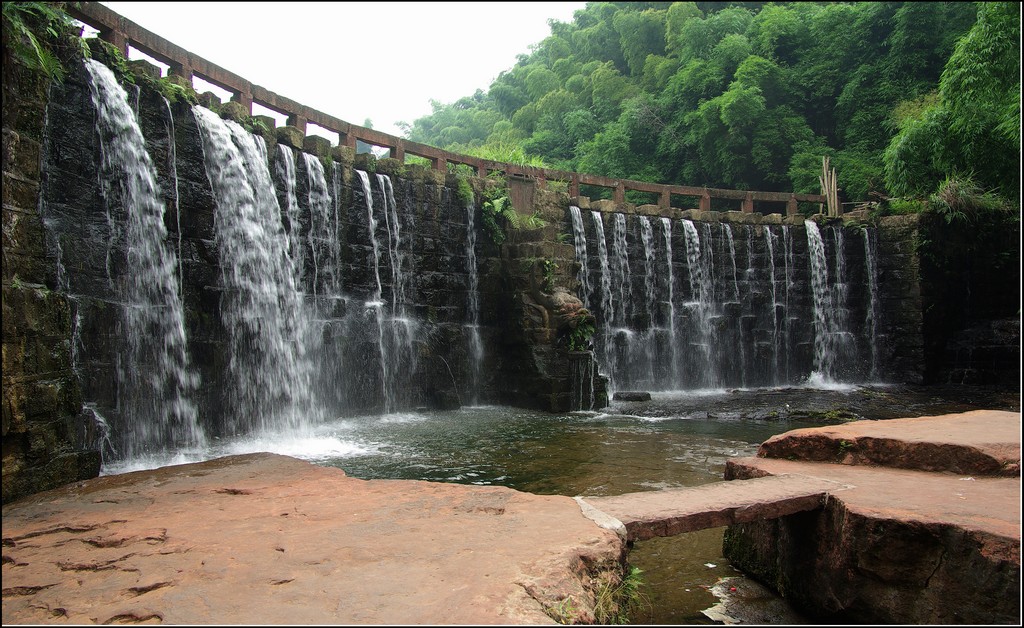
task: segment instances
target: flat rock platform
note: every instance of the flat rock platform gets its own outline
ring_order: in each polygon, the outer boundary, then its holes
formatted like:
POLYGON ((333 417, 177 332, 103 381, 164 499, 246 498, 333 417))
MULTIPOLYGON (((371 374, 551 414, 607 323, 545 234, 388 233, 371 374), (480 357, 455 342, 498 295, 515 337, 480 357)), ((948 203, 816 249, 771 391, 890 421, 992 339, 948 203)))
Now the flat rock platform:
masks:
POLYGON ((274 454, 252 454, 95 479, 29 497, 3 507, 3 624, 75 623, 272 624, 555 624, 544 611, 569 595, 580 600, 589 566, 617 566, 626 554, 617 534, 592 524, 571 497, 534 495, 500 487, 480 487, 417 481, 363 480, 348 477, 341 471, 274 454))

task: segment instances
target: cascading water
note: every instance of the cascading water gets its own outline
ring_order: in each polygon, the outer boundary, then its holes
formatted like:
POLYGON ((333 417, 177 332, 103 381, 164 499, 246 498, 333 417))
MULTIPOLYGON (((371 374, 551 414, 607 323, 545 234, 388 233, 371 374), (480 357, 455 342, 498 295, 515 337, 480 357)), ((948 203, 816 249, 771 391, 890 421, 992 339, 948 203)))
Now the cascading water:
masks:
POLYGON ((337 222, 333 200, 328 190, 323 164, 314 156, 308 153, 302 153, 303 161, 307 175, 308 203, 310 218, 310 226, 308 238, 309 249, 311 253, 312 273, 310 291, 316 296, 338 296, 339 275, 340 244, 337 232, 337 222))
MULTIPOLYGON (((791 226, 774 223, 757 226, 679 219, 686 259, 674 260, 671 219, 662 218, 662 238, 654 238, 654 222, 649 216, 617 213, 606 217, 614 229, 610 239, 613 256, 608 255, 602 214, 592 211, 593 241, 588 238, 582 218, 571 221, 576 254, 582 269, 592 241, 602 262, 586 275, 592 292, 581 291, 597 314, 599 363, 619 389, 683 390, 808 384, 833 386, 867 373, 868 367, 859 368, 857 344, 860 333, 870 334, 871 312, 852 308, 849 286, 861 276, 847 268, 841 234, 829 233, 829 241, 815 253, 813 228, 808 236, 810 252, 797 251, 791 226), (690 281, 683 285, 682 300, 677 307, 673 270, 683 264, 690 281), (617 302, 632 290, 643 290, 643 299, 633 299, 629 312, 617 302), (627 268, 643 265, 644 279, 625 274, 627 268), (815 269, 826 269, 815 291, 815 269), (634 228, 639 237, 632 244, 625 235, 634 228), (799 324, 820 317, 817 326, 799 324), (839 285, 827 275, 843 277, 839 285), (864 313, 864 319, 853 320, 854 314, 864 313)), ((872 259, 865 260, 867 287, 871 287, 872 259)))
POLYGON ((284 204, 279 209, 288 239, 288 254, 292 261, 292 267, 300 276, 304 266, 306 249, 302 240, 302 227, 296 189, 297 183, 295 156, 293 149, 283 144, 277 144, 278 157, 275 161, 275 169, 278 181, 282 182, 284 186, 284 204))
POLYGON ((612 322, 622 328, 626 327, 631 299, 630 288, 630 273, 627 242, 626 241, 626 227, 625 216, 619 212, 613 215, 612 233, 613 237, 613 249, 614 263, 612 267, 614 274, 614 288, 616 292, 616 302, 619 308, 613 313, 612 322))
POLYGON ((322 408, 315 398, 311 384, 312 366, 306 352, 309 341, 307 313, 296 280, 299 270, 289 252, 290 242, 282 227, 282 217, 268 167, 266 149, 261 138, 253 136, 236 123, 223 120, 205 108, 195 107, 193 111, 201 132, 207 173, 217 205, 215 216, 216 244, 221 251, 221 316, 230 347, 228 362, 229 385, 224 393, 229 408, 225 422, 232 433, 239 434, 285 429, 297 430, 310 428, 322 419, 322 408))
POLYGON ((601 274, 601 318, 599 322, 602 338, 600 359, 604 363, 607 370, 608 383, 607 387, 609 396, 612 396, 615 389, 615 378, 614 357, 612 349, 612 329, 615 317, 614 310, 614 300, 612 292, 612 280, 603 220, 600 212, 593 210, 591 215, 596 234, 595 239, 598 250, 601 274))
POLYGON ((128 96, 105 65, 87 59, 92 98, 97 112, 96 126, 101 148, 100 182, 111 232, 107 258, 108 279, 123 311, 117 336, 121 344, 117 356, 117 408, 120 419, 114 438, 118 445, 117 456, 130 457, 167 448, 205 447, 206 435, 199 425, 193 395, 198 382, 187 353, 183 309, 178 288, 176 253, 166 243, 165 210, 154 169, 128 96), (114 269, 112 247, 122 238, 127 258, 123 269, 114 269), (123 213, 123 234, 112 219, 115 204, 123 213))
POLYGON ((395 405, 394 393, 393 388, 389 385, 391 381, 391 366, 385 341, 385 325, 383 309, 384 304, 382 298, 383 288, 380 276, 380 249, 376 235, 378 221, 374 218, 372 190, 368 174, 360 170, 355 171, 361 182, 364 195, 367 214, 368 230, 373 255, 374 287, 371 299, 365 303, 368 312, 371 312, 375 319, 378 334, 379 364, 381 375, 381 390, 384 406, 384 413, 390 413, 395 405))
POLYGON ((403 268, 403 256, 401 248, 401 231, 390 178, 385 175, 376 175, 381 194, 383 208, 377 210, 373 200, 373 192, 369 175, 365 171, 355 170, 360 180, 365 201, 368 234, 372 252, 373 280, 370 297, 365 304, 367 313, 371 315, 376 328, 383 412, 387 414, 394 412, 399 404, 398 396, 401 385, 415 368, 414 349, 416 322, 404 314, 406 273, 403 268), (384 283, 381 277, 383 256, 377 232, 381 222, 378 213, 384 217, 384 225, 387 235, 387 259, 391 277, 391 308, 390 316, 385 310, 387 304, 384 299, 384 283))
POLYGON ((402 246, 401 225, 399 218, 391 179, 388 175, 376 174, 384 205, 383 211, 388 239, 388 256, 391 273, 391 318, 386 320, 389 331, 387 358, 392 364, 389 370, 391 380, 388 384, 391 399, 386 412, 393 411, 397 406, 400 385, 415 368, 414 357, 414 349, 416 322, 406 314, 406 291, 407 275, 404 268, 404 254, 402 246))
POLYGON ((814 341, 814 371, 811 376, 812 381, 834 382, 836 378, 837 360, 839 355, 840 331, 837 308, 834 302, 834 292, 830 285, 827 260, 824 242, 817 224, 812 221, 805 221, 808 241, 813 295, 815 336, 814 341))
MULTIPOLYGON (((593 408, 595 404, 595 390, 594 386, 596 367, 594 355, 588 351, 588 356, 571 358, 570 367, 572 371, 570 375, 573 384, 572 391, 571 408, 577 410, 588 410, 593 408)), ((579 206, 569 206, 573 234, 575 255, 580 267, 577 277, 580 284, 581 298, 585 308, 592 311, 592 286, 589 275, 589 262, 585 230, 582 216, 579 206)))
POLYGON ((780 349, 779 316, 778 310, 780 305, 777 299, 774 245, 777 237, 771 230, 770 226, 764 226, 764 233, 769 273, 769 293, 770 297, 768 313, 772 327, 772 380, 775 385, 780 384, 779 377, 780 370, 779 359, 780 349))
MULTIPOLYGON (((731 225, 727 223, 723 223, 723 228, 727 239, 732 269, 734 303, 738 314, 741 310, 742 300, 739 283, 736 253, 735 242, 731 225)), ((743 325, 741 323, 737 325, 737 337, 739 364, 738 369, 740 385, 746 388, 747 382, 747 373, 746 366, 747 362, 746 351, 746 339, 743 325)))
MULTIPOLYGON (((784 346, 789 347, 792 339, 792 324, 795 318, 791 313, 791 305, 790 296, 794 286, 795 256, 793 246, 793 239, 788 225, 784 225, 782 229, 783 233, 784 257, 785 297, 784 341, 784 346)), ((786 350, 783 355, 784 359, 784 381, 791 381, 790 351, 786 350)))
POLYGON ((712 360, 713 342, 712 318, 713 308, 713 269, 710 256, 702 255, 700 237, 693 222, 689 220, 682 220, 685 238, 692 301, 685 303, 695 330, 690 344, 693 348, 696 360, 688 370, 696 375, 696 385, 702 388, 718 386, 717 368, 712 360))
POLYGON ((676 318, 674 292, 674 270, 671 220, 665 217, 661 217, 666 256, 667 278, 667 290, 666 301, 668 309, 669 335, 669 349, 670 357, 668 389, 674 389, 679 388, 680 378, 679 356, 676 350, 677 343, 676 318))
POLYGON ((655 263, 656 253, 652 226, 647 216, 640 216, 641 238, 644 250, 645 294, 644 303, 644 315, 647 321, 647 330, 643 338, 644 358, 646 365, 648 386, 654 385, 656 376, 655 370, 657 358, 655 350, 656 340, 657 305, 656 288, 655 263))
POLYGON ((878 376, 877 335, 879 308, 877 257, 877 247, 874 230, 863 228, 865 263, 869 292, 869 304, 866 310, 865 325, 869 342, 870 358, 870 369, 868 375, 873 382, 878 376))
POLYGON ((582 293, 581 298, 586 308, 591 309, 591 294, 592 290, 589 275, 589 263, 586 238, 580 207, 570 205, 570 212, 576 259, 580 266, 577 278, 580 283, 582 293))
POLYGON ((176 253, 178 264, 178 295, 182 294, 184 273, 182 263, 182 232, 180 202, 180 195, 178 185, 176 147, 173 114, 170 103, 166 98, 161 97, 165 106, 166 116, 166 130, 168 138, 167 164, 174 187, 174 212, 177 235, 177 248, 176 253))
POLYGON ((480 331, 480 314, 479 283, 476 253, 475 205, 471 200, 466 203, 466 226, 467 234, 465 252, 468 279, 467 294, 467 326, 469 330, 469 346, 471 403, 475 405, 479 402, 480 382, 484 352, 480 331))

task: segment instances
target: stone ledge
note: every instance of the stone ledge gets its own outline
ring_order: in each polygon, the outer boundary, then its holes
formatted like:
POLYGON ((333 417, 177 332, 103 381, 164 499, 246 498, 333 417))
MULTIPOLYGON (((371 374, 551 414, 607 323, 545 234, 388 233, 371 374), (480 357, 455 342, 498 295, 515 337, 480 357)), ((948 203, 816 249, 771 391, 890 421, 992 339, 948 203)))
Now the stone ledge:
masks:
POLYGON ((624 494, 620 496, 576 498, 623 524, 631 541, 676 535, 697 530, 777 517, 818 509, 830 494, 849 487, 830 480, 793 474, 714 483, 693 487, 624 494))
POLYGON ((419 481, 361 480, 347 477, 343 471, 273 454, 252 454, 93 479, 3 505, 3 623, 53 623, 52 609, 61 609, 59 621, 79 624, 136 621, 182 624, 553 624, 546 611, 570 595, 585 622, 595 599, 588 580, 623 567, 625 544, 613 531, 594 525, 571 497, 532 495, 501 487, 481 487, 419 481))
POLYGON ((1020 442, 1021 414, 1015 412, 980 410, 965 413, 878 421, 857 421, 834 427, 797 429, 771 437, 760 446, 757 456, 857 465, 877 465, 896 468, 958 473, 968 475, 1020 476, 1021 447, 1020 442))

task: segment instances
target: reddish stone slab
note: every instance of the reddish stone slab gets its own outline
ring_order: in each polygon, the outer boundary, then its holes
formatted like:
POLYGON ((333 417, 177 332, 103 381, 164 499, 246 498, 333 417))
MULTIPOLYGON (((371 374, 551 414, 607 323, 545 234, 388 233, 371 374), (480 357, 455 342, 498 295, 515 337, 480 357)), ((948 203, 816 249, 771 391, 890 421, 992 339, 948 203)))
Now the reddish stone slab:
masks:
POLYGON ((342 471, 272 454, 253 454, 91 480, 3 505, 3 623, 346 624, 518 624, 554 623, 544 610, 571 594, 580 606, 593 568, 617 566, 626 554, 622 539, 585 518, 572 497, 532 495, 501 487, 479 487, 418 481, 362 480, 346 477, 342 471))
POLYGON ((845 489, 844 485, 831 480, 797 475, 781 475, 733 482, 721 482, 686 488, 624 494, 618 496, 577 498, 598 510, 620 521, 625 527, 629 540, 643 540, 658 536, 670 536, 706 528, 719 527, 761 519, 773 518, 820 508, 827 494, 845 489))
POLYGON ((764 457, 840 463, 850 465, 875 465, 898 468, 949 472, 972 475, 1019 476, 1021 455, 1021 414, 1017 412, 978 410, 964 413, 899 419, 857 421, 838 426, 798 429, 771 437, 760 446, 758 456, 764 457))

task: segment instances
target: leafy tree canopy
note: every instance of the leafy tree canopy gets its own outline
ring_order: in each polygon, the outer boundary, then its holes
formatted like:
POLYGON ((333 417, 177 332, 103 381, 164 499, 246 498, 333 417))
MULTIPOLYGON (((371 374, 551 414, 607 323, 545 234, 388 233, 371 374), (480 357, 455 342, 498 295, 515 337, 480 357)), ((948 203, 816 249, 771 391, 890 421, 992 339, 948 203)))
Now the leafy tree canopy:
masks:
POLYGON ((842 200, 867 200, 871 192, 928 195, 952 172, 971 174, 978 185, 1015 195, 1019 182, 1020 122, 1020 4, 1014 3, 885 2, 592 2, 568 23, 549 21, 552 33, 483 91, 451 104, 440 104, 409 127, 409 138, 447 148, 501 147, 563 169, 663 183, 817 193, 821 159, 826 154, 836 166, 842 200))

